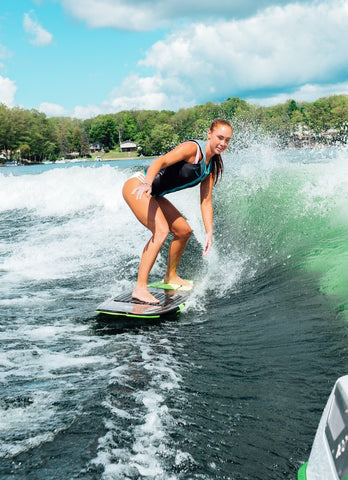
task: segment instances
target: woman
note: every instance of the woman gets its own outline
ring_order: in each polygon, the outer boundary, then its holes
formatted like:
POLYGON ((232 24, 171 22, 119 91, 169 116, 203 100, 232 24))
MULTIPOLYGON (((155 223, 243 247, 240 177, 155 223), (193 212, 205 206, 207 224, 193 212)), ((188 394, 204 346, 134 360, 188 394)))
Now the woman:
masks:
POLYGON ((179 211, 163 196, 168 193, 190 187, 200 183, 201 212, 206 234, 205 244, 203 255, 207 254, 212 247, 213 224, 212 189, 223 172, 223 163, 220 154, 228 147, 233 131, 231 124, 227 121, 222 119, 215 119, 207 132, 207 141, 190 140, 179 145, 173 150, 155 160, 146 171, 139 172, 126 181, 123 190, 123 196, 138 220, 152 232, 152 236, 144 248, 139 267, 137 282, 132 294, 133 298, 146 303, 156 304, 160 302, 148 291, 147 284, 149 274, 160 250, 170 231, 174 236, 169 248, 169 254, 167 270, 163 282, 177 285, 188 286, 188 282, 180 278, 177 273, 177 268, 189 238, 192 232, 190 226, 179 211))

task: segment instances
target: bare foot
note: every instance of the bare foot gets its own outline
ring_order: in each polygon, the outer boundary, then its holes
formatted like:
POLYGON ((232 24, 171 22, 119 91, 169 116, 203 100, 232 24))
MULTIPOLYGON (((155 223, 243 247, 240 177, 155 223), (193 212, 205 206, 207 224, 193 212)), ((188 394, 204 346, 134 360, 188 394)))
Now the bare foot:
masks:
POLYGON ((175 276, 167 277, 167 275, 164 279, 164 283, 179 287, 183 287, 187 289, 190 289, 194 287, 193 282, 188 281, 183 279, 177 275, 173 275, 175 276))
POLYGON ((133 292, 132 294, 132 298, 148 304, 159 304, 159 300, 154 297, 147 289, 146 287, 136 287, 133 292))

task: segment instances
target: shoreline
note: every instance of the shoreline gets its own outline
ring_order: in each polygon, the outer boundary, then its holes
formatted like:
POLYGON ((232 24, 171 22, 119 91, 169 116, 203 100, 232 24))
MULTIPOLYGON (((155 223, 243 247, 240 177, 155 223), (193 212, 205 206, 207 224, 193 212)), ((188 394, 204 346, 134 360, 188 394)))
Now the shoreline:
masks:
MULTIPOLYGON (((156 156, 133 156, 124 156, 105 158, 106 157, 97 156, 94 158, 86 158, 64 159, 59 160, 55 161, 51 161, 47 160, 42 162, 36 162, 24 161, 20 162, 11 160, 8 160, 4 162, 0 162, 0 167, 29 166, 38 165, 61 164, 67 164, 95 162, 101 162, 129 161, 133 161, 137 160, 142 161, 150 160, 158 157, 156 156)), ((336 144, 332 145, 317 143, 309 145, 304 145, 300 147, 295 145, 289 145, 283 149, 293 151, 298 150, 331 149, 341 148, 347 146, 346 144, 342 144, 338 145, 336 144)), ((230 153, 234 152, 232 148, 230 153)))
POLYGON ((38 165, 70 164, 81 163, 96 163, 94 162, 100 163, 112 161, 124 161, 145 160, 154 158, 156 157, 151 157, 143 156, 141 157, 133 156, 130 157, 108 158, 104 158, 99 160, 93 159, 80 158, 71 160, 70 159, 54 161, 32 162, 20 162, 8 161, 4 163, 0 162, 0 167, 31 166, 38 165))

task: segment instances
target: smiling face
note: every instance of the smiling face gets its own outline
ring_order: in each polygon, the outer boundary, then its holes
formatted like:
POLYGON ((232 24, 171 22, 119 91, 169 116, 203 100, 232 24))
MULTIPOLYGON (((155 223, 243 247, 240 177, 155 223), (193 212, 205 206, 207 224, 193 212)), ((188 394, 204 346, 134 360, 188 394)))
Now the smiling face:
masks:
POLYGON ((208 140, 210 144, 210 148, 212 155, 221 154, 228 146, 232 136, 233 129, 227 121, 218 121, 213 123, 211 127, 208 131, 208 140))

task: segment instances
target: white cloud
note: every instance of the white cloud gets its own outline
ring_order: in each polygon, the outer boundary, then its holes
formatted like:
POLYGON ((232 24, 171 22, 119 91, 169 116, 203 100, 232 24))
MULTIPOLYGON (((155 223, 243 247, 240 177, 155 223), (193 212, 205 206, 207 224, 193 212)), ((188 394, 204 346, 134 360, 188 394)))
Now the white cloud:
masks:
POLYGON ((287 5, 291 0, 243 0, 221 0, 217 3, 207 0, 60 0, 66 10, 76 18, 86 22, 91 28, 112 27, 124 30, 143 31, 153 30, 159 28, 169 28, 176 22, 197 20, 242 18, 253 14, 271 5, 287 5))
POLYGON ((114 89, 111 93, 109 99, 104 101, 100 106, 94 105, 80 106, 76 106, 70 115, 76 118, 85 119, 94 117, 100 114, 105 114, 124 110, 141 109, 153 109, 157 110, 166 109, 175 109, 184 104, 188 107, 195 105, 192 103, 188 103, 185 96, 185 91, 179 83, 172 79, 167 79, 163 80, 160 76, 148 77, 140 77, 136 75, 131 75, 125 79, 121 86, 114 89))
POLYGON ((185 90, 180 83, 174 78, 164 78, 160 75, 155 75, 151 77, 143 77, 133 74, 126 78, 121 86, 114 89, 111 93, 109 101, 104 103, 104 105, 110 105, 114 110, 133 109, 154 109, 173 108, 173 102, 177 105, 185 101, 185 90))
POLYGON ((110 93, 110 97, 99 105, 76 106, 74 116, 81 118, 89 118, 98 114, 130 109, 170 109, 175 110, 211 100, 216 101, 233 96, 244 98, 253 103, 271 104, 285 101, 289 98, 311 101, 321 96, 346 92, 346 79, 348 75, 348 52, 345 40, 348 29, 348 0, 334 0, 327 2, 317 0, 296 2, 261 0, 257 2, 250 0, 221 0, 217 6, 206 0, 167 0, 92 0, 59 0, 75 17, 85 21, 92 27, 107 26, 138 30, 162 26, 167 20, 184 18, 184 11, 188 12, 187 17, 197 9, 197 19, 202 11, 208 15, 204 22, 188 23, 177 23, 173 32, 151 47, 138 65, 142 72, 148 70, 148 74, 132 73, 110 93), (214 15, 221 18, 213 22, 209 20, 214 15), (278 95, 271 92, 284 92, 278 95))
POLYGON ((12 56, 12 52, 5 46, 1 44, 0 45, 0 59, 3 59, 8 58, 12 56))
POLYGON ((251 104, 257 104, 267 106, 283 103, 290 99, 293 99, 299 102, 312 102, 322 97, 326 97, 332 95, 336 95, 343 94, 348 95, 348 81, 335 84, 322 85, 312 84, 307 84, 302 86, 294 91, 288 91, 280 94, 262 98, 245 98, 251 104))
POLYGON ((53 37, 51 33, 50 33, 41 26, 36 19, 32 18, 28 12, 24 14, 23 24, 24 30, 29 34, 34 36, 30 41, 31 44, 41 47, 49 45, 52 41, 53 37))
POLYGON ((169 88, 168 81, 165 87, 159 77, 151 77, 143 78, 136 75, 132 75, 124 80, 121 86, 114 89, 111 93, 109 99, 104 101, 100 106, 95 105, 79 106, 75 107, 71 116, 82 119, 92 118, 100 114, 111 113, 117 111, 137 109, 152 109, 159 110, 167 108, 171 109, 175 108, 173 102, 177 101, 179 105, 185 100, 177 95, 174 100, 174 95, 170 96, 163 90, 172 91, 174 87, 169 88))
POLYGON ((67 114, 68 113, 65 109, 65 108, 57 104, 45 102, 41 103, 38 110, 44 113, 48 116, 63 116, 67 114))
MULTIPOLYGON (((10 107, 15 106, 15 94, 17 90, 17 87, 14 81, 9 78, 0 75, 0 102, 10 107)), ((12 56, 12 52, 8 48, 1 44, 0 45, 0 59, 4 59, 8 58, 12 56)), ((6 66, 0 61, 0 69, 4 68, 6 66)))
POLYGON ((309 83, 333 83, 334 78, 348 65, 348 50, 344 41, 348 27, 348 2, 336 1, 329 4, 316 4, 310 7, 296 4, 270 9, 250 19, 239 21, 222 22, 209 25, 198 23, 176 32, 153 45, 140 65, 152 68, 165 79, 175 78, 183 85, 187 86, 187 98, 194 96, 197 101, 204 101, 210 91, 216 91, 220 98, 233 95, 242 95, 251 90, 271 89, 297 87, 309 83))
POLYGON ((9 107, 13 107, 15 104, 15 94, 17 90, 17 87, 14 81, 8 78, 0 76, 0 103, 3 103, 9 107))
POLYGON ((113 111, 109 105, 104 105, 103 107, 96 105, 79 106, 75 106, 72 110, 67 110, 62 106, 57 104, 46 102, 42 102, 39 106, 38 110, 43 113, 50 117, 54 116, 69 116, 75 118, 85 119, 92 118, 100 114, 107 113, 113 111))
POLYGON ((149 24, 152 24, 152 29, 154 26, 152 21, 156 21, 156 28, 160 20, 153 12, 157 9, 150 6, 143 8, 135 8, 126 2, 109 0, 62 0, 63 6, 75 17, 86 22, 88 26, 93 28, 108 27, 114 27, 123 30, 143 31, 149 29, 149 24))
POLYGON ((71 114, 72 117, 76 118, 85 119, 92 118, 100 114, 105 113, 110 113, 109 109, 108 111, 99 106, 95 105, 88 105, 86 106, 76 106, 71 114))
MULTIPOLYGON (((104 101, 96 114, 131 109, 170 109, 175 110, 211 100, 221 100, 234 96, 249 99, 254 103, 279 103, 290 98, 311 101, 321 96, 345 92, 348 73, 348 52, 344 40, 348 27, 348 1, 336 0, 329 4, 316 2, 310 5, 297 3, 267 9, 248 19, 216 22, 212 24, 197 23, 185 26, 153 45, 139 64, 142 69, 147 68, 153 73, 147 76, 133 73, 111 92, 109 100, 104 101), (271 95, 276 91, 286 92, 281 95, 271 95)), ((92 107, 76 107, 77 116, 85 116, 92 107)))

